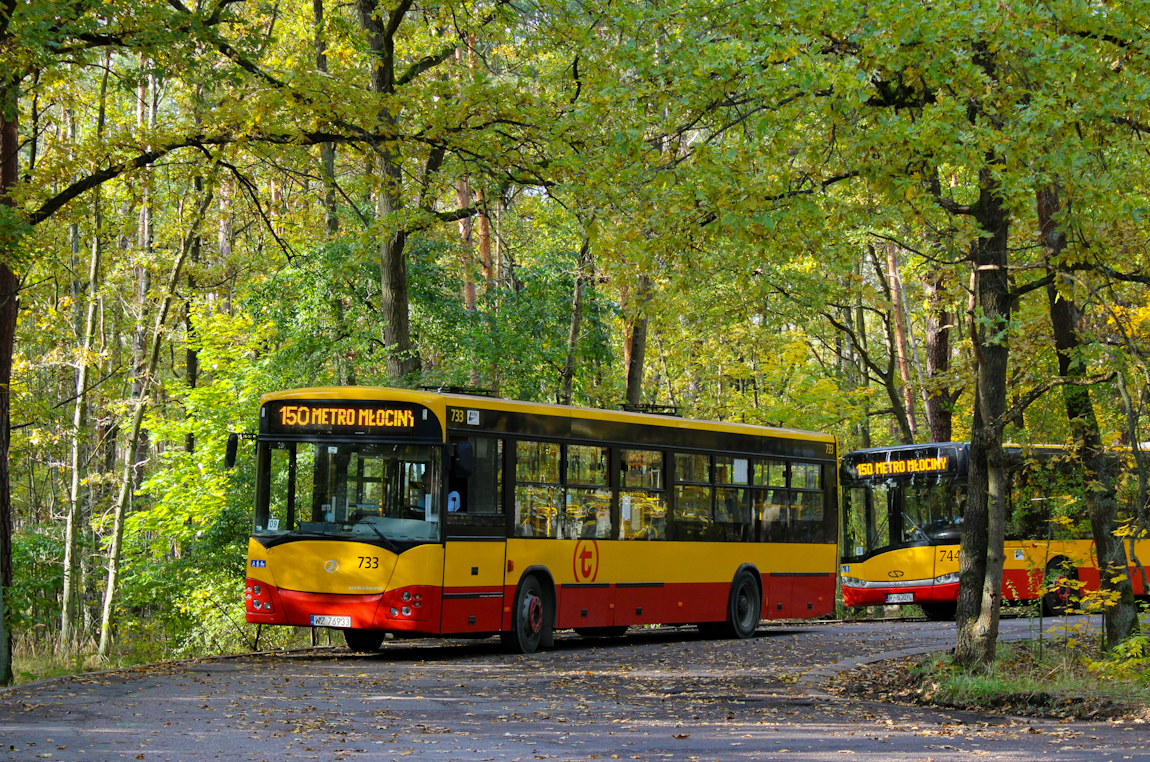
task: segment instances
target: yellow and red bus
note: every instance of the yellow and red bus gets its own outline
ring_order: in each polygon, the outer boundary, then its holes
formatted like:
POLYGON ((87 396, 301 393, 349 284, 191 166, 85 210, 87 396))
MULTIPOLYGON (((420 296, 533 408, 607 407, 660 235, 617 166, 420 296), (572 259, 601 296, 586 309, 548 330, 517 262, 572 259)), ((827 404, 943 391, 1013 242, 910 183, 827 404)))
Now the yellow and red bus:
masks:
MULTIPOLYGON (((843 517, 841 575, 843 603, 849 607, 917 603, 930 619, 949 620, 955 616, 959 581, 959 548, 963 511, 966 502, 969 445, 963 441, 866 449, 844 454, 840 469, 843 517)), ((1083 496, 1082 474, 1063 447, 1009 445, 1005 448, 1010 486, 1008 495, 1003 590, 1003 600, 1041 600, 1045 615, 1061 613, 1072 607, 1078 590, 1098 590, 1099 572, 1083 496)), ((1134 552, 1142 559, 1150 549, 1150 541, 1134 541, 1134 552)), ((1131 575, 1135 594, 1144 594, 1140 573, 1131 575)), ((1120 504, 1131 497, 1119 492, 1120 504)))
POLYGON ((709 634, 749 638, 762 618, 820 617, 834 610, 837 535, 836 441, 831 435, 739 424, 686 420, 672 416, 528 403, 467 394, 352 387, 299 389, 268 394, 262 400, 257 438, 255 505, 247 568, 246 618, 251 623, 339 628, 352 650, 376 651, 387 633, 406 636, 501 637, 509 651, 527 653, 552 643, 554 630, 571 629, 586 635, 620 634, 635 624, 696 624, 709 634))

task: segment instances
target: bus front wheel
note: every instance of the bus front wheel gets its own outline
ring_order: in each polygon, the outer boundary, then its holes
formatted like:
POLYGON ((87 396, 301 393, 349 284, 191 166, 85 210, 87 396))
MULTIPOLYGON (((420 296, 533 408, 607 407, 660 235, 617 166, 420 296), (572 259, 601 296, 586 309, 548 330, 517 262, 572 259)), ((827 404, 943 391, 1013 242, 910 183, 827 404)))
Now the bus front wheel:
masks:
POLYGON ((920 605, 924 614, 929 620, 936 621, 954 621, 956 614, 957 604, 950 602, 940 602, 936 603, 921 603, 920 605))
POLYGON ((351 651, 360 653, 371 652, 375 652, 379 650, 384 638, 384 632, 376 630, 347 629, 343 631, 346 644, 351 651))
POLYGON ((551 626, 547 620, 550 608, 546 592, 536 575, 527 575, 519 585, 512 610, 512 630, 501 634, 501 640, 506 650, 511 653, 530 654, 537 650, 551 626))

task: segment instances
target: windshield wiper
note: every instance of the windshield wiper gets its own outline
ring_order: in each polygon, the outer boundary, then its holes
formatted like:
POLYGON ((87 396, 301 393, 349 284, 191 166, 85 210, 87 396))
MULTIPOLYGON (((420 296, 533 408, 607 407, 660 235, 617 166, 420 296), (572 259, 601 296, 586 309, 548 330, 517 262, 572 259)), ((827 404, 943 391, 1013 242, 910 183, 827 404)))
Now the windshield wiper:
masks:
POLYGON ((356 524, 367 524, 378 536, 383 543, 385 548, 398 555, 401 553, 400 549, 390 540, 375 526, 374 522, 367 521, 366 519, 362 519, 356 524))

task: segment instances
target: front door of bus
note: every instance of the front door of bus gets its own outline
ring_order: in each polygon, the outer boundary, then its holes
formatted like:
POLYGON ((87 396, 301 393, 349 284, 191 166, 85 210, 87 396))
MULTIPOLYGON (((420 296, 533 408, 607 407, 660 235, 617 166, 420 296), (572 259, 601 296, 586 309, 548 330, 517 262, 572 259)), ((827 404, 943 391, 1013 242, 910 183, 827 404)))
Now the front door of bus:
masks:
MULTIPOLYGON (((506 545, 506 525, 500 493, 499 467, 502 460, 501 440, 483 437, 467 437, 474 451, 474 465, 471 475, 464 477, 449 472, 446 512, 446 541, 441 633, 446 634, 491 633, 499 631, 503 616, 503 592, 506 545)), ((452 444, 464 440, 453 436, 452 444)))

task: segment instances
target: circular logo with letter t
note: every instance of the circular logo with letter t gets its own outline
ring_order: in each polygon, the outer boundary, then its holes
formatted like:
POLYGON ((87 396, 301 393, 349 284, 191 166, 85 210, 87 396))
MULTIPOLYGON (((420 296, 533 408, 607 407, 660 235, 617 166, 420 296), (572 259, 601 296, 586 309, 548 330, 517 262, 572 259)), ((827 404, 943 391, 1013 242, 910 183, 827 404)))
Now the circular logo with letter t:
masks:
POLYGON ((573 561, 574 572, 577 582, 593 582, 597 576, 599 561, 599 554, 596 540, 581 540, 576 543, 573 561))
POLYGON ((334 560, 327 560, 324 565, 324 569, 329 573, 334 573, 339 569, 339 565, 338 561, 334 560))

